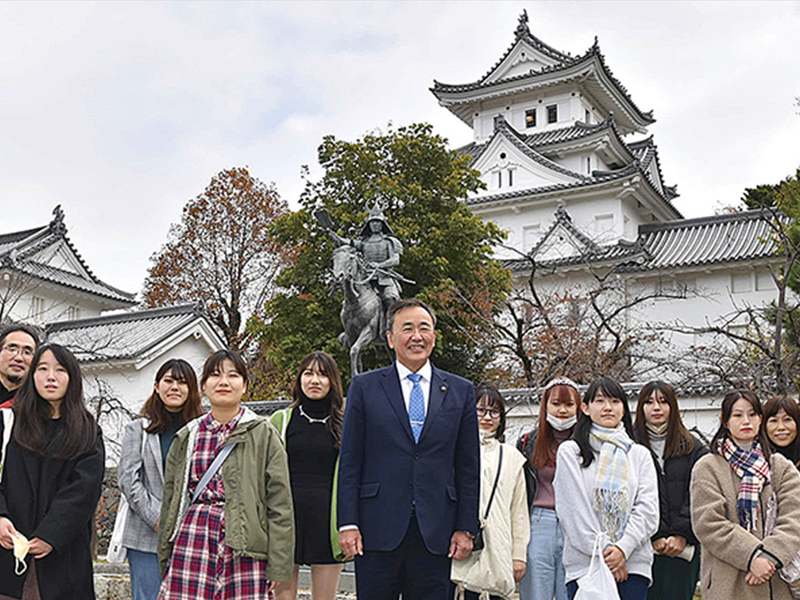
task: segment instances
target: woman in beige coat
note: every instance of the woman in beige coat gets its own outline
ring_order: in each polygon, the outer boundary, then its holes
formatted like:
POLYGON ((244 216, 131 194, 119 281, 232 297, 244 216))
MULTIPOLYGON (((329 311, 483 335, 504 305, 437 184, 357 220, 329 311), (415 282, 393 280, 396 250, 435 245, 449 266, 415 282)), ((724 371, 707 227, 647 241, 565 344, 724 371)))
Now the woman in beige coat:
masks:
POLYGON ((780 577, 778 569, 791 561, 800 548, 800 474, 784 457, 770 452, 762 426, 763 414, 759 399, 751 391, 736 391, 728 394, 723 401, 720 426, 711 443, 711 453, 698 461, 693 470, 691 488, 693 529, 702 546, 701 569, 702 600, 791 600, 789 587, 780 577))

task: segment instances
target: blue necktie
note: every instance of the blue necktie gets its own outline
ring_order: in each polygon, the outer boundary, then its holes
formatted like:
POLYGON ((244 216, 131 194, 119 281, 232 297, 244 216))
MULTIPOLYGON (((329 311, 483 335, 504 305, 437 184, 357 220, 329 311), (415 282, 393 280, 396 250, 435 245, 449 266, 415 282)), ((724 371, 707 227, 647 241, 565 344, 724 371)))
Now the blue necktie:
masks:
POLYGON ((408 413, 411 427, 415 442, 418 442, 423 428, 425 417, 425 410, 423 392, 420 383, 421 375, 417 373, 410 373, 407 378, 413 382, 413 386, 409 398, 409 402, 408 413))

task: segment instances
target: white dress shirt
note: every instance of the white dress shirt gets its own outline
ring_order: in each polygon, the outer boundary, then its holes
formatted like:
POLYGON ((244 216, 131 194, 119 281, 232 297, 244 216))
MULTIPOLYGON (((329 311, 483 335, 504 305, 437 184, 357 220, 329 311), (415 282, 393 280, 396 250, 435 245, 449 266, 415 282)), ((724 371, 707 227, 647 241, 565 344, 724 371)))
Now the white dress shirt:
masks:
MULTIPOLYGON (((396 364, 405 406, 408 413, 410 400, 410 396, 413 386, 413 381, 407 377, 413 372, 397 360, 396 364)), ((421 376, 420 383, 423 395, 425 414, 427 417, 431 383, 432 369, 430 361, 426 361, 426 363, 416 372, 421 376)))

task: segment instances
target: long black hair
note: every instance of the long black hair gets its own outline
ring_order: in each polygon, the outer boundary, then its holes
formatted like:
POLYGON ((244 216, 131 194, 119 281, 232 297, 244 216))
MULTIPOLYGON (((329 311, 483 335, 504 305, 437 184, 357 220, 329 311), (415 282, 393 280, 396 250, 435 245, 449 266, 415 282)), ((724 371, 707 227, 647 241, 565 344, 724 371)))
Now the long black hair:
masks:
POLYGON ((95 443, 97 432, 96 421, 84 404, 82 378, 79 364, 74 354, 64 347, 56 344, 47 344, 38 349, 32 361, 28 375, 17 393, 13 406, 15 418, 14 438, 19 446, 37 454, 68 460, 75 458, 91 450, 95 443), (35 383, 35 373, 44 352, 51 352, 59 364, 64 367, 69 378, 67 389, 60 407, 60 418, 63 424, 54 439, 46 439, 45 424, 51 417, 51 406, 37 391, 35 383))
MULTIPOLYGON (((627 435, 633 440, 633 428, 631 414, 627 396, 620 384, 611 378, 602 376, 591 382, 584 395, 583 404, 588 405, 594 399, 598 392, 602 392, 604 396, 611 398, 621 399, 624 409, 622 420, 627 435)), ((593 423, 586 410, 584 409, 575 428, 572 439, 576 442, 579 447, 582 460, 581 467, 586 468, 594 461, 594 455, 590 443, 590 431, 593 423)))
POLYGON ((771 448, 766 432, 766 425, 763 416, 763 411, 762 406, 758 397, 753 391, 747 390, 735 390, 730 392, 724 397, 721 408, 721 415, 719 428, 712 439, 709 448, 710 452, 714 454, 721 455, 721 446, 725 439, 732 439, 727 425, 731 416, 734 404, 740 400, 745 400, 750 404, 754 411, 761 419, 761 423, 756 437, 766 460, 770 460, 771 448))
POLYGON ((312 368, 316 365, 320 373, 328 378, 330 382, 329 398, 331 399, 327 427, 334 440, 335 446, 338 451, 340 445, 345 403, 343 388, 337 363, 329 354, 319 351, 315 351, 303 358, 294 381, 292 391, 292 401, 288 408, 293 408, 299 405, 303 396, 302 387, 302 378, 304 371, 312 368))

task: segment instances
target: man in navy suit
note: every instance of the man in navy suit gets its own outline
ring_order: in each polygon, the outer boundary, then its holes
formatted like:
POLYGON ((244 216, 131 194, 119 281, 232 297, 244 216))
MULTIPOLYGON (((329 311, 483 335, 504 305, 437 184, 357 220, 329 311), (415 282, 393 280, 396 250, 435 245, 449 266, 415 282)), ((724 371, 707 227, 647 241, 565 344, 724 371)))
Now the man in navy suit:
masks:
POLYGON ((339 537, 343 552, 356 557, 356 579, 358 600, 396 600, 401 593, 404 600, 447 600, 450 590, 450 558, 463 559, 472 551, 472 539, 478 527, 479 447, 474 388, 469 381, 431 366, 429 358, 436 340, 435 316, 431 308, 415 299, 397 301, 387 313, 387 339, 398 360, 393 365, 354 377, 349 388, 341 442, 338 484, 338 513, 339 537))

